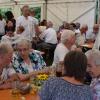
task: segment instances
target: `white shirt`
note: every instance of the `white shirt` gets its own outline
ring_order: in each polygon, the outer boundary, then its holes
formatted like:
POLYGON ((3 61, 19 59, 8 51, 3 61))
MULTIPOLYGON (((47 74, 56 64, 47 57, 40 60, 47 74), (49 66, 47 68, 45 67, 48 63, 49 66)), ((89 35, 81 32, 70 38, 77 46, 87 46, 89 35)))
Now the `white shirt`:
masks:
POLYGON ((28 17, 31 17, 33 20, 35 25, 38 25, 39 23, 37 18, 30 16, 28 17))
POLYGON ((87 35, 86 39, 88 39, 95 40, 97 36, 98 35, 92 32, 89 32, 87 35))
POLYGON ((98 49, 99 51, 100 45, 100 32, 97 36, 97 37, 94 44, 93 49, 98 49))
POLYGON ((65 55, 70 51, 67 49, 68 48, 63 45, 65 44, 59 43, 56 48, 54 54, 54 58, 53 65, 55 65, 59 63, 60 61, 64 61, 64 59, 65 55))
POLYGON ((80 35, 82 34, 78 34, 78 36, 76 38, 76 44, 79 45, 83 45, 84 44, 86 39, 85 38, 85 34, 80 35))
POLYGON ((75 32, 76 34, 80 34, 80 32, 81 34, 80 29, 76 29, 75 32))
POLYGON ((5 24, 4 20, 0 20, 0 35, 4 35, 5 33, 5 24))
POLYGON ((16 34, 15 33, 13 37, 9 37, 8 35, 4 35, 1 40, 1 42, 7 42, 11 44, 11 45, 16 44, 20 41, 21 37, 20 35, 16 34))
POLYGON ((2 74, 1 77, 2 82, 3 81, 7 80, 10 76, 16 73, 14 69, 11 67, 7 67, 9 68, 3 68, 2 74))
POLYGON ((26 38, 28 39, 26 40, 32 41, 32 37, 35 37, 35 31, 34 26, 35 24, 33 18, 29 16, 28 16, 27 20, 24 16, 22 16, 18 17, 18 19, 16 21, 16 28, 20 26, 23 26, 25 30, 22 35, 26 38))
POLYGON ((41 39, 44 39, 44 42, 53 44, 57 44, 57 36, 56 32, 53 28, 49 28, 45 30, 44 33, 43 32, 40 36, 41 39))

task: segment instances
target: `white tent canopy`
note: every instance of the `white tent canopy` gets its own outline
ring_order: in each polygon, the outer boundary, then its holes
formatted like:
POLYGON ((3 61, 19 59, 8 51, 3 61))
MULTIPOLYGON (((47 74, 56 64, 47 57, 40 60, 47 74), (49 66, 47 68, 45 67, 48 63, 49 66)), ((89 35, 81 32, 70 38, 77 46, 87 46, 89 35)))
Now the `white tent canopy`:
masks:
POLYGON ((41 20, 45 18, 47 18, 47 20, 49 20, 53 21, 55 26, 57 26, 54 28, 56 28, 63 22, 61 21, 74 22, 79 22, 83 24, 89 24, 87 25, 91 28, 92 27, 94 23, 95 9, 95 0, 0 0, 0 7, 12 7, 14 15, 15 15, 15 18, 19 16, 20 14, 20 9, 24 4, 28 4, 30 6, 34 7, 38 6, 36 7, 41 7, 41 20), (13 2, 16 1, 18 2, 17 5, 13 2), (44 1, 47 1, 47 5, 46 7, 46 2, 44 1), (7 2, 9 3, 4 3, 7 2))

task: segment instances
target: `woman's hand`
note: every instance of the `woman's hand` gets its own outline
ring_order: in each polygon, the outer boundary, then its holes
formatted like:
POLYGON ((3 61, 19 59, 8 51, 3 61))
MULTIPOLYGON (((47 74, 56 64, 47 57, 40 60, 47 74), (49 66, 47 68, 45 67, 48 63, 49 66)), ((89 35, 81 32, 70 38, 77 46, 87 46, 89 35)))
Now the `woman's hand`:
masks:
POLYGON ((21 81, 25 81, 29 79, 30 78, 30 74, 24 74, 18 73, 18 76, 21 81))

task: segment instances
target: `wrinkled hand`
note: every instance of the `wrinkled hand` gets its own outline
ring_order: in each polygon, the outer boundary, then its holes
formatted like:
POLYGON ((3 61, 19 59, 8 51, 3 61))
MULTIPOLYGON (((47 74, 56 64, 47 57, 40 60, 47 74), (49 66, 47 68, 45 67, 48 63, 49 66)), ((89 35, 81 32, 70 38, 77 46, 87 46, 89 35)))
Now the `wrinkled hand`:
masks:
POLYGON ((18 76, 21 81, 25 81, 29 79, 30 77, 30 75, 28 74, 23 74, 19 73, 18 76))

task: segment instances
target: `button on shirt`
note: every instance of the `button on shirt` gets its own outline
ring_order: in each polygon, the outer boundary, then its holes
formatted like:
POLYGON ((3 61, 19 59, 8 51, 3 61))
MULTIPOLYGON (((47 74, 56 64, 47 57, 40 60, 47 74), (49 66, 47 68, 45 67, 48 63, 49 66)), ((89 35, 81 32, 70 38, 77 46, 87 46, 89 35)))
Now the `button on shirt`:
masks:
POLYGON ((53 28, 49 28, 45 30, 44 33, 43 32, 40 36, 41 39, 44 39, 44 42, 53 44, 57 44, 57 36, 56 32, 53 28))
POLYGON ((16 27, 23 26, 25 30, 23 33, 23 36, 28 40, 32 41, 32 37, 35 37, 34 22, 34 21, 30 16, 26 19, 24 16, 20 16, 20 18, 19 16, 16 22, 16 27))

